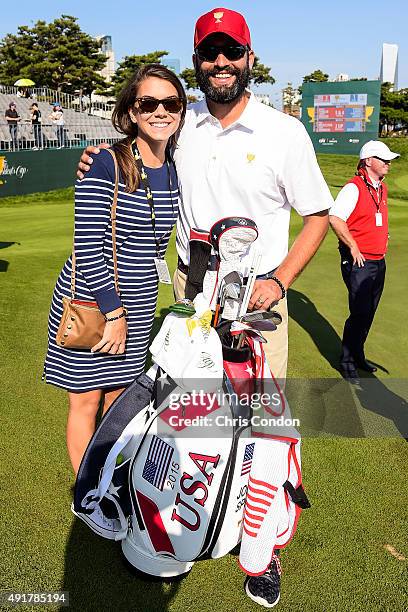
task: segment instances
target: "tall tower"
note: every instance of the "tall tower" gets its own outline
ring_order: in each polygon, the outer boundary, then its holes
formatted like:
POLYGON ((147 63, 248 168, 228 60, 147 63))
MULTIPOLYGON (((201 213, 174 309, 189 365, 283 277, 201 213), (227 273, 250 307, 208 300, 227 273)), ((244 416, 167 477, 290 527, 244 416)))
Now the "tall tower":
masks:
POLYGON ((383 43, 382 50, 382 55, 380 73, 380 81, 383 83, 388 82, 393 85, 392 90, 398 90, 398 45, 396 44, 383 43))
POLYGON ((109 83, 111 80, 115 72, 115 59, 114 52, 112 46, 112 37, 109 35, 104 35, 95 37, 101 42, 101 51, 106 57, 106 63, 104 67, 100 72, 101 76, 109 83))

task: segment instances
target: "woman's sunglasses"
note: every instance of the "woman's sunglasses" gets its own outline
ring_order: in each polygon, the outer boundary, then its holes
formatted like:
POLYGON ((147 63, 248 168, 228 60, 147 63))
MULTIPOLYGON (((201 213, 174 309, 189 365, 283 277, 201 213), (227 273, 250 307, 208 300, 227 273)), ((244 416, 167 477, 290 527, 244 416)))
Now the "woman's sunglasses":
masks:
POLYGON ((237 44, 237 45, 216 46, 212 45, 207 45, 205 44, 196 48, 195 52, 199 59, 203 61, 214 62, 217 58, 219 54, 225 55, 223 56, 230 61, 236 61, 243 58, 247 50, 246 46, 237 44))
POLYGON ((144 96, 146 97, 136 98, 137 106, 137 110, 141 113, 151 113, 155 112, 159 105, 162 104, 165 110, 170 113, 178 113, 182 110, 183 106, 183 102, 180 98, 176 97, 170 97, 162 99, 158 99, 153 97, 144 96))

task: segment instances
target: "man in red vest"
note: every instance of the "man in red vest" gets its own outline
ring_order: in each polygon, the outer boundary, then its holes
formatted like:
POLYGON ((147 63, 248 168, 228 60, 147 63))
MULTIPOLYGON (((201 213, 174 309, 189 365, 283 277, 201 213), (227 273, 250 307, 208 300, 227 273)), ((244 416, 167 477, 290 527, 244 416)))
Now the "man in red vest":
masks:
POLYGON ((389 170, 391 161, 400 155, 391 151, 382 141, 369 141, 362 147, 356 174, 340 191, 330 212, 330 223, 339 240, 339 249, 341 257, 341 270, 343 279, 348 291, 350 315, 345 323, 342 342, 342 351, 340 365, 343 376, 354 383, 358 383, 358 375, 357 368, 373 373, 377 368, 366 360, 364 347, 383 289, 386 269, 385 258, 388 242, 388 221, 387 188, 383 181, 389 170))

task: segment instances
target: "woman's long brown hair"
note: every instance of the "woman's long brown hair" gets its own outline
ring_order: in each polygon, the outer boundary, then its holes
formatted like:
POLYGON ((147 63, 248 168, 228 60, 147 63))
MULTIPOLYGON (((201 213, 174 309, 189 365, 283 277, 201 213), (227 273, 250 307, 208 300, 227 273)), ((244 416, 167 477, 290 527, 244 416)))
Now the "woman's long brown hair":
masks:
POLYGON ((118 142, 113 146, 119 166, 126 184, 126 191, 133 192, 140 186, 140 177, 131 148, 131 143, 137 136, 137 124, 132 122, 129 115, 129 108, 134 106, 136 99, 139 86, 142 81, 150 77, 156 77, 170 82, 176 89, 179 97, 183 103, 180 125, 176 133, 171 136, 167 145, 166 151, 168 155, 172 154, 176 145, 177 139, 185 119, 187 101, 185 92, 181 83, 173 71, 159 64, 147 64, 142 67, 133 75, 119 95, 112 116, 112 121, 113 125, 118 132, 127 135, 124 139, 118 142))

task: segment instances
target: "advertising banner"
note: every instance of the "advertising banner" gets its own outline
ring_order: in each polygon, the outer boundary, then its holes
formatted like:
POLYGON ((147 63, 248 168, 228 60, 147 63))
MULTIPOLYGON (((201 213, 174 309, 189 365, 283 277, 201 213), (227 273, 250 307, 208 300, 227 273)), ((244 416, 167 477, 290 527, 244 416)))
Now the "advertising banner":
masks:
POLYGON ((40 151, 30 151, 0 152, 0 197, 19 195, 38 192, 42 192, 67 187, 73 185, 76 179, 76 169, 82 149, 64 149, 58 150, 49 149, 40 151))

